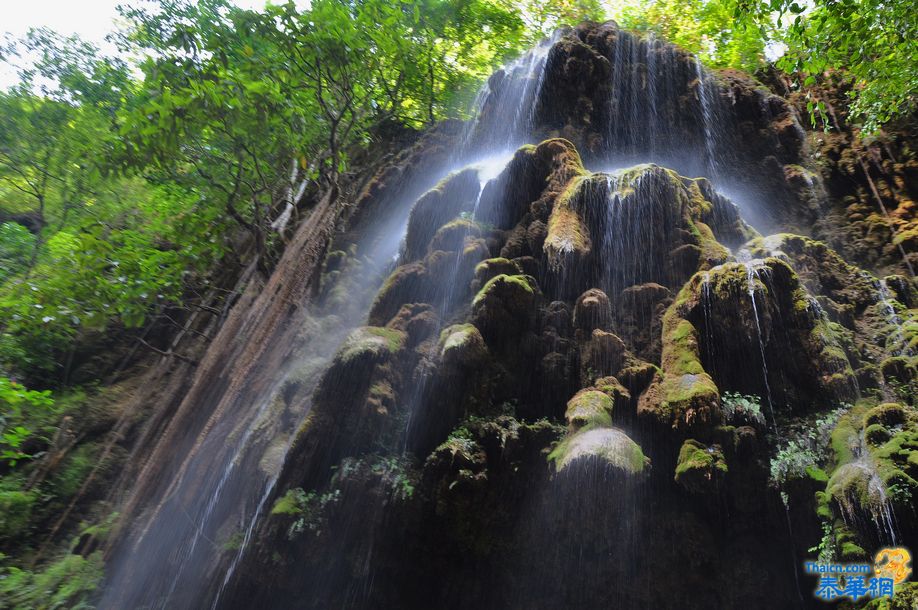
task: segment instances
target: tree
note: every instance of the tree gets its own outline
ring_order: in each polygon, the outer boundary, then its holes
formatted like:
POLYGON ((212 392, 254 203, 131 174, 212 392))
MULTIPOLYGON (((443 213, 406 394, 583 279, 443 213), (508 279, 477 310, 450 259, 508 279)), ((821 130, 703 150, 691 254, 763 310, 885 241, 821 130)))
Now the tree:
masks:
POLYGON ((794 0, 772 0, 763 4, 746 0, 727 0, 736 19, 750 28, 761 30, 764 37, 776 22, 780 37, 788 49, 777 65, 788 73, 801 74, 805 86, 814 85, 825 71, 831 69, 847 75, 856 83, 851 92, 851 116, 862 121, 866 131, 871 132, 894 118, 905 116, 915 111, 918 103, 918 21, 915 15, 914 3, 903 0, 816 0, 812 5, 794 0))
POLYGON ((708 64, 719 67, 734 67, 753 71, 763 65, 765 57, 765 47, 770 31, 751 30, 738 24, 729 5, 722 0, 640 0, 624 4, 616 17, 622 27, 645 32, 652 32, 659 37, 697 54, 708 64))

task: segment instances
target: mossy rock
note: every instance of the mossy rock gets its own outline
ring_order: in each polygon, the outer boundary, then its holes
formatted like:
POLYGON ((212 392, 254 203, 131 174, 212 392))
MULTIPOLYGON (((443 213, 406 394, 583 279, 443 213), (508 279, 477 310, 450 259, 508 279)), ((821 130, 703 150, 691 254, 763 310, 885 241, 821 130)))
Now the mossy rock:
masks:
POLYGON ((782 233, 752 240, 744 246, 756 257, 777 257, 789 263, 799 272, 801 281, 811 293, 824 295, 841 304, 851 304, 862 307, 874 299, 876 291, 869 277, 854 266, 849 264, 824 243, 803 236, 787 233, 782 233))
POLYGON ((537 283, 531 276, 501 274, 487 282, 473 299, 472 308, 472 320, 486 339, 491 340, 516 334, 531 324, 536 312, 537 283))
POLYGON ((864 610, 915 610, 918 606, 918 582, 907 581, 895 586, 894 593, 892 598, 879 598, 871 600, 864 608, 864 610))
POLYGON ((439 228, 460 214, 463 210, 471 208, 480 188, 478 172, 472 168, 448 176, 435 187, 420 197, 413 207, 409 217, 406 235, 406 252, 407 260, 414 260, 423 256, 431 240, 439 228))
MULTIPOLYGON (((861 526, 873 522, 884 527, 891 527, 892 515, 912 509, 912 497, 918 497, 918 416, 912 411, 894 403, 885 403, 876 407, 860 404, 839 419, 830 438, 836 465, 826 487, 826 493, 848 522, 861 526)), ((873 539, 879 532, 857 531, 868 540, 873 539)))
POLYGON ((610 330, 612 321, 612 311, 609 297, 601 290, 592 288, 580 295, 576 301, 573 316, 573 324, 576 330, 580 330, 587 339, 595 329, 610 330))
POLYGON ((451 252, 457 252, 464 249, 467 240, 477 238, 481 236, 481 230, 477 223, 471 220, 465 219, 455 219, 439 228, 431 240, 428 248, 428 252, 440 251, 451 252))
POLYGON ((443 363, 449 366, 455 366, 463 368, 474 368, 488 359, 488 350, 483 338, 478 329, 470 323, 449 326, 442 331, 439 339, 440 357, 443 363))
POLYGON ((880 369, 883 376, 887 383, 891 383, 908 384, 918 376, 918 368, 915 364, 914 359, 903 356, 894 356, 883 360, 880 365, 880 369))
POLYGON ((596 380, 594 385, 596 389, 604 393, 615 401, 617 404, 622 403, 626 403, 631 400, 631 394, 627 388, 614 376, 606 376, 596 380))
POLYGON ((650 461, 643 453, 640 447, 622 431, 614 428, 594 428, 585 428, 565 439, 549 454, 549 459, 554 465, 557 472, 561 473, 576 465, 595 465, 633 479, 649 471, 650 461))
POLYGON ((397 268, 391 273, 379 291, 371 307, 368 318, 369 323, 376 326, 384 326, 397 314, 402 306, 407 303, 424 302, 429 300, 431 289, 427 269, 423 263, 412 263, 397 268))
POLYGON ((891 437, 891 432, 884 426, 878 423, 867 426, 864 431, 865 439, 870 445, 877 446, 881 445, 888 441, 891 437))
POLYGON ((571 431, 574 432, 588 426, 597 427, 612 427, 612 415, 615 404, 613 398, 601 391, 588 388, 577 393, 567 404, 565 418, 571 431))
POLYGON ((374 363, 379 362, 395 354, 405 345, 406 337, 405 333, 394 329, 370 326, 355 329, 348 337, 342 345, 335 357, 335 364, 350 365, 360 363, 374 363))
POLYGON ((693 290, 692 285, 687 285, 667 311, 663 320, 662 368, 655 376, 650 388, 640 398, 638 409, 640 415, 652 417, 660 423, 670 425, 674 428, 686 430, 701 428, 712 428, 722 423, 723 415, 717 386, 701 364, 697 330, 693 324, 681 316, 679 307, 693 290))
POLYGON ((846 562, 859 562, 866 559, 867 553, 858 542, 855 534, 850 528, 845 525, 843 521, 839 520, 834 524, 835 538, 835 544, 838 554, 838 560, 846 562))
POLYGON ((433 307, 425 303, 409 303, 401 307, 398 312, 388 323, 386 327, 407 333, 408 342, 407 346, 413 347, 432 335, 439 327, 439 319, 433 307))
POLYGON ((499 257, 495 258, 490 258, 482 261, 475 267, 474 274, 474 279, 476 283, 476 291, 490 280, 499 275, 518 275, 523 272, 516 263, 506 258, 499 257))
POLYGON ((573 264, 588 258, 592 251, 592 242, 589 227, 574 208, 572 201, 578 194, 578 190, 583 182, 582 178, 568 185, 567 190, 555 201, 547 227, 547 234, 543 243, 543 249, 551 268, 557 270, 562 268, 568 260, 573 264))
POLYGON ((692 493, 708 493, 717 488, 721 485, 728 472, 727 462, 719 445, 706 445, 693 439, 688 439, 683 444, 679 453, 674 479, 680 486, 692 493))
POLYGON ((626 347, 621 338, 614 334, 599 329, 595 329, 586 343, 581 350, 583 372, 587 383, 592 383, 599 377, 612 376, 618 373, 624 361, 626 353, 626 347))

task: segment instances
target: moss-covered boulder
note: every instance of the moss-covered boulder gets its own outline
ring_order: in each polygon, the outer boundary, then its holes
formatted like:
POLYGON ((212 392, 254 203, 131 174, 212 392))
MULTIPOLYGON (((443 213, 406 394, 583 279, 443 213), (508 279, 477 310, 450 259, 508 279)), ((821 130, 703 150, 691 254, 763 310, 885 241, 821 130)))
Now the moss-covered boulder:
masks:
POLYGON ((477 264, 474 271, 474 279, 473 290, 477 292, 485 284, 490 280, 499 275, 519 275, 523 272, 519 265, 509 259, 500 257, 486 259, 477 264))
POLYGON ((406 257, 408 261, 416 260, 424 255, 431 240, 440 227, 458 216, 463 210, 471 209, 480 189, 478 173, 475 169, 468 169, 449 175, 435 187, 423 195, 415 204, 410 214, 406 236, 406 257))
POLYGON ((358 367, 367 364, 376 364, 385 360, 400 350, 405 344, 406 337, 405 333, 394 329, 371 326, 365 326, 357 329, 350 334, 339 349, 332 363, 332 367, 358 367))
POLYGON ((558 473, 583 468, 597 468, 630 478, 639 477, 648 473, 651 461, 645 456, 640 447, 622 431, 611 427, 588 427, 562 440, 549 456, 549 460, 553 463, 558 473))
POLYGON ((833 250, 824 243, 803 236, 787 233, 780 233, 750 240, 744 247, 750 250, 753 256, 764 258, 771 256, 785 260, 796 270, 803 286, 812 294, 822 295, 838 304, 848 304, 861 309, 875 299, 876 290, 869 276, 856 267, 847 263, 833 250))
POLYGON ((431 293, 431 283, 425 266, 420 263, 411 263, 397 268, 392 272, 379 291, 371 307, 368 318, 370 325, 384 326, 391 318, 397 314, 403 304, 429 301, 431 293))
POLYGON ((432 335, 437 329, 440 323, 435 310, 429 303, 409 303, 402 306, 394 317, 388 323, 386 327, 407 333, 407 346, 414 347, 432 335))
POLYGON ((677 301, 665 314, 663 324, 663 343, 661 368, 648 389, 640 398, 638 409, 639 415, 678 430, 688 430, 702 428, 711 429, 722 422, 718 387, 702 365, 697 330, 693 324, 680 316, 679 307, 686 297, 684 289, 677 301))
POLYGON ((467 241, 474 239, 481 236, 481 230, 477 223, 471 220, 465 219, 455 219, 445 224, 438 229, 432 238, 428 247, 428 251, 433 251, 460 252, 466 245, 467 241))
POLYGON ((573 323, 576 330, 581 331, 585 338, 589 338, 594 329, 610 330, 612 319, 612 310, 609 298, 601 289, 591 288, 578 297, 574 306, 573 323))
POLYGON ((624 341, 615 334, 597 329, 593 330, 589 339, 581 348, 581 363, 583 376, 587 382, 592 383, 597 377, 613 376, 618 373, 624 363, 626 348, 624 341))
POLYGON ((612 415, 614 407, 614 399, 605 393, 595 389, 588 388, 579 392, 568 401, 565 416, 569 429, 573 432, 589 426, 594 427, 612 427, 612 415))
POLYGON ((910 520, 897 519, 896 515, 906 515, 912 508, 912 498, 918 494, 918 413, 902 404, 886 403, 872 407, 860 404, 838 420, 832 432, 832 447, 835 466, 826 485, 826 501, 854 529, 861 547, 872 547, 879 543, 891 543, 895 536, 915 533, 915 527, 910 520))
POLYGON ((511 336, 530 326, 536 314, 536 303, 538 292, 536 281, 531 276, 501 274, 491 279, 480 290, 472 302, 472 320, 486 339, 490 341, 498 338, 511 336))
POLYGON ((543 249, 552 269, 559 270, 565 267, 574 268, 577 264, 586 260, 592 252, 593 244, 588 226, 576 209, 576 199, 583 179, 573 181, 554 203, 547 227, 547 233, 543 243, 543 249))
POLYGON ((474 325, 468 323, 451 326, 443 330, 440 336, 439 344, 441 361, 448 366, 464 368, 473 368, 484 362, 488 356, 488 351, 483 338, 478 330, 474 325))
POLYGON ((727 462, 719 445, 706 445, 693 439, 688 439, 683 444, 680 450, 676 467, 674 479, 682 488, 692 493, 711 493, 722 485, 728 472, 727 462))

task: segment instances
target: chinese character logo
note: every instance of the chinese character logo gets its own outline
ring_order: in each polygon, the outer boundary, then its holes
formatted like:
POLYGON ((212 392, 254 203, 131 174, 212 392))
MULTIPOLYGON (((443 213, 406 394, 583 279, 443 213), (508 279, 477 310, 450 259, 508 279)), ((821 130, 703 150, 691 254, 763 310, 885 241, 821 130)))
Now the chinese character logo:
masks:
POLYGON ((874 568, 875 574, 879 577, 892 579, 895 585, 903 582, 908 578, 912 571, 910 564, 911 560, 911 555, 907 549, 900 547, 894 548, 885 548, 880 550, 876 555, 874 561, 874 568))
POLYGON ((906 581, 912 573, 910 552, 902 547, 891 547, 882 549, 876 554, 873 564, 843 564, 808 562, 804 566, 806 572, 820 576, 814 595, 820 600, 831 601, 846 598, 856 602, 861 599, 893 598, 896 586, 906 581), (867 577, 873 572, 873 577, 867 577))

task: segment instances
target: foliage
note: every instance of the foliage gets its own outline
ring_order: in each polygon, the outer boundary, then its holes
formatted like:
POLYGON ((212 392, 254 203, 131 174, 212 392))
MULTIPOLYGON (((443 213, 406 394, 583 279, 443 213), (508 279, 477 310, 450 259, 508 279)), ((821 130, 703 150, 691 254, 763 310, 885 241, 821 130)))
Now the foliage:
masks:
MULTIPOLYGON (((789 73, 800 73, 805 88, 816 85, 827 70, 839 70, 853 79, 851 114, 862 121, 867 132, 874 131, 883 124, 897 117, 906 116, 918 107, 918 64, 913 60, 918 54, 918 21, 914 14, 914 4, 906 0, 815 0, 812 4, 796 0, 773 0, 761 3, 748 0, 728 0, 736 20, 765 35, 777 21, 780 38, 787 46, 787 51, 776 65, 789 73)), ((823 111, 827 108, 821 100, 814 94, 809 104, 811 111, 823 111)))
POLYGON ((36 500, 35 494, 15 489, 2 489, 0 493, 0 540, 11 541, 24 534, 28 529, 33 507, 36 500))
POLYGON ((766 35, 758 31, 739 27, 729 4, 721 0, 641 0, 622 3, 616 17, 622 27, 652 34, 699 55, 706 63, 718 67, 731 67, 754 70, 763 65, 765 58, 766 35))
POLYGON ((49 423, 47 417, 57 415, 53 410, 54 402, 49 391, 31 391, 19 384, 7 378, 0 377, 0 435, 0 459, 13 466, 20 460, 33 457, 24 451, 24 442, 32 436, 33 432, 44 433, 48 431, 46 427, 49 423), (35 431, 30 429, 35 423, 46 424, 35 431))
POLYGON ((101 582, 103 573, 103 561, 101 552, 97 552, 85 558, 76 554, 68 554, 39 571, 25 570, 13 567, 5 569, 0 577, 0 606, 14 610, 30 610, 35 608, 83 610, 91 608, 90 600, 93 593, 101 582))
POLYGON ((21 86, 0 96, 0 211, 28 215, 41 230, 34 236, 24 235, 23 228, 8 222, 0 233, 0 258, 9 261, 0 280, 0 368, 48 380, 46 373, 62 371, 66 377, 64 357, 86 333, 105 331, 114 324, 129 328, 142 325, 151 309, 179 298, 190 272, 207 268, 221 250, 217 238, 221 231, 213 211, 202 210, 193 193, 174 184, 158 183, 127 173, 114 174, 112 160, 124 155, 117 124, 119 114, 131 109, 133 87, 126 66, 114 60, 100 58, 92 46, 41 30, 32 32, 14 51, 41 56, 36 65, 20 71, 21 86))
POLYGON ((728 421, 748 425, 752 425, 765 426, 765 420, 761 410, 761 399, 756 396, 742 395, 738 393, 725 392, 722 396, 722 403, 724 411, 728 421))
POLYGON ((803 423, 798 430, 787 430, 788 438, 771 461, 770 468, 771 481, 778 489, 783 489, 788 481, 809 476, 825 480, 825 474, 821 469, 830 459, 831 436, 840 417, 851 410, 851 405, 843 404, 813 421, 803 423))
POLYGON ((771 461, 770 468, 771 481, 779 488, 783 488, 788 481, 805 477, 809 469, 817 467, 818 456, 805 440, 799 439, 790 439, 771 461))
POLYGON ((21 268, 26 265, 35 242, 35 238, 26 227, 17 223, 8 222, 0 224, 0 283, 7 279, 17 268, 21 268))
POLYGON ((287 534, 289 539, 293 539, 303 532, 308 530, 317 536, 321 534, 322 530, 326 523, 325 511, 339 502, 341 494, 340 490, 333 490, 320 495, 315 491, 306 492, 301 488, 294 488, 289 490, 275 502, 270 514, 292 518, 287 534))

